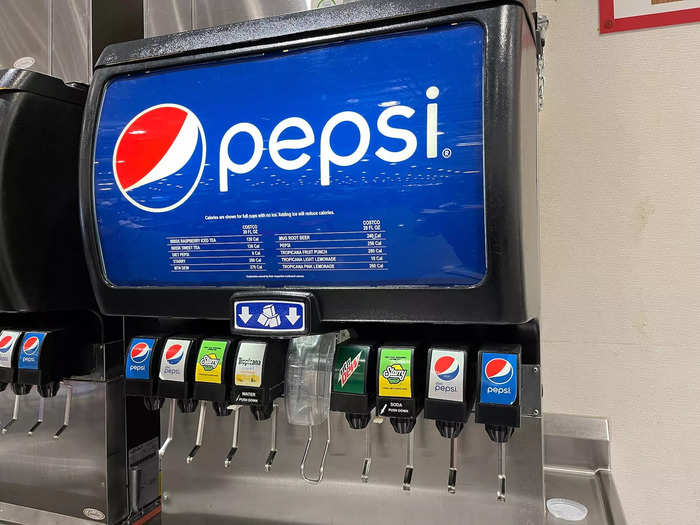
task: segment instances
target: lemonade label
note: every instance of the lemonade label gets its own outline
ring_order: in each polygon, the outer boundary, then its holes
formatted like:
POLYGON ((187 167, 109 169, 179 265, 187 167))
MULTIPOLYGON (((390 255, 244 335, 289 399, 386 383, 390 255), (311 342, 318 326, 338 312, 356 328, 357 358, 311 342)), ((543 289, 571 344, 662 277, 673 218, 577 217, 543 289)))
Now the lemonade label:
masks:
POLYGON ((412 350, 407 348, 397 348, 385 347, 381 349, 379 364, 379 396, 386 397, 400 397, 411 398, 411 364, 412 350))
POLYGON ((201 344, 197 359, 195 381, 200 382, 222 384, 222 363, 227 344, 227 341, 219 341, 203 340, 201 344))
POLYGON ((250 341, 245 341, 240 344, 236 361, 235 370, 235 386, 261 387, 262 373, 263 362, 267 343, 250 341))

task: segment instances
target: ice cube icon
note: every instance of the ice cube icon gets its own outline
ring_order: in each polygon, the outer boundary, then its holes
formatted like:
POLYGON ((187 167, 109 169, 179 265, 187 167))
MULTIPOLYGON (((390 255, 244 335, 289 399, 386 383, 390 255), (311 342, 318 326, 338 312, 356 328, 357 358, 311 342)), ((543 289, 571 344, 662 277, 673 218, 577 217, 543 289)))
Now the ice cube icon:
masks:
POLYGON ((281 320, 279 314, 277 314, 275 308, 273 304, 270 304, 263 307, 263 311, 258 318, 258 323, 263 326, 271 328, 275 328, 281 325, 281 320))

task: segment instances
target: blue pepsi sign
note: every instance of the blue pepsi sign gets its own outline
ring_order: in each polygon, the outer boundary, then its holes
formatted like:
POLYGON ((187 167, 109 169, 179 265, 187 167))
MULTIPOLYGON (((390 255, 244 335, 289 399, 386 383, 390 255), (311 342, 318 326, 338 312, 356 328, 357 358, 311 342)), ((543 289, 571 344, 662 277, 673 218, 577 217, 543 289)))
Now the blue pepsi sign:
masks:
POLYGON ((252 300, 250 301, 235 301, 234 306, 234 327, 238 330, 246 330, 280 332, 298 332, 306 329, 305 303, 301 302, 289 301, 274 301, 252 300))
POLYGON ((127 353, 125 376, 128 379, 150 380, 150 365, 156 340, 153 338, 133 338, 127 353))
POLYGON ((483 147, 483 28, 474 22, 238 59, 125 75, 111 80, 104 93, 94 149, 94 194, 97 225, 106 277, 114 286, 380 286, 384 285, 467 286, 479 285, 486 273, 483 147))
POLYGON ((37 370, 39 367, 39 361, 41 349, 44 339, 46 336, 46 332, 26 332, 22 340, 20 347, 20 354, 18 360, 18 368, 23 369, 30 369, 37 370))
POLYGON ((483 403, 501 405, 513 405, 517 399, 518 391, 518 355, 511 353, 485 353, 482 355, 481 368, 481 379, 480 402, 483 403))

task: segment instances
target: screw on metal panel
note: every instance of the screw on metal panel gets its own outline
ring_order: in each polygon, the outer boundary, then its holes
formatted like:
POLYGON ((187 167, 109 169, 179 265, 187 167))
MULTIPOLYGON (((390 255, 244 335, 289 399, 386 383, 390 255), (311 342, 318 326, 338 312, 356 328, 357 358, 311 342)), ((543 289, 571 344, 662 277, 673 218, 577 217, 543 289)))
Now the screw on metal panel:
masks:
POLYGON ((539 410, 538 409, 534 409, 533 411, 533 415, 536 416, 540 415, 539 414, 539 410))
POLYGON ((539 372, 539 368, 537 367, 533 367, 533 373, 537 373, 539 372))
POLYGON ((613 20, 607 20, 605 23, 605 27, 609 29, 612 28, 614 23, 613 20))

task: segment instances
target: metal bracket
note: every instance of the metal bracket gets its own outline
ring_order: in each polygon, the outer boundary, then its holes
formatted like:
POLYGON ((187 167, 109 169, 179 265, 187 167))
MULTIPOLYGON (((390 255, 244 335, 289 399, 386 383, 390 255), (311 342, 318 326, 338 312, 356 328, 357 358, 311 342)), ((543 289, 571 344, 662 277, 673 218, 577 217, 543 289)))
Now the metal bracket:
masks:
POLYGON ((538 40, 537 45, 538 51, 537 60, 538 82, 538 111, 543 110, 543 105, 545 81, 545 62, 544 51, 546 35, 549 25, 549 21, 548 17, 539 13, 535 13, 536 25, 536 36, 538 40))

